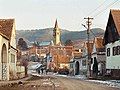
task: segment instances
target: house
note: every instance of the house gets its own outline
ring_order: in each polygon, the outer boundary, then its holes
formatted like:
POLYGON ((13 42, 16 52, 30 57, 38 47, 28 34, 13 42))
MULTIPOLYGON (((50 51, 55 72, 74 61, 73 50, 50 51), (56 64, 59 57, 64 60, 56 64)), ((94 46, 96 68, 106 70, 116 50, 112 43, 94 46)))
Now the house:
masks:
POLYGON ((106 49, 106 64, 107 74, 109 73, 111 76, 112 77, 120 78, 120 10, 110 10, 108 21, 105 32, 104 36, 104 40, 103 44, 105 45, 106 49))
POLYGON ((58 68, 62 68, 66 67, 69 68, 69 61, 71 60, 72 56, 73 46, 52 46, 50 47, 50 51, 52 58, 52 60, 55 64, 57 69, 58 68))
MULTIPOLYGON (((81 45, 81 47, 76 49, 77 48, 74 48, 73 55, 73 59, 71 59, 70 64, 70 71, 73 70, 74 74, 72 75, 87 75, 88 73, 88 53, 87 42, 83 42, 81 45)), ((89 54, 92 52, 93 42, 90 41, 89 54)))
POLYGON ((94 71, 95 66, 94 68, 95 64, 95 62, 97 62, 96 65, 97 63, 97 67, 98 69, 97 74, 101 75, 99 76, 104 76, 105 74, 105 69, 106 61, 105 48, 103 45, 103 38, 101 37, 95 37, 94 40, 93 49, 91 55, 91 66, 92 76, 95 72, 94 71))
POLYGON ((34 62, 38 61, 39 53, 38 55, 39 51, 38 46, 34 45, 28 48, 29 50, 28 49, 29 53, 29 61, 33 61, 34 62))
POLYGON ((78 75, 82 73, 80 70, 82 63, 81 65, 82 59, 81 61, 82 54, 81 49, 77 48, 74 48, 73 53, 73 57, 70 62, 70 73, 71 75, 71 70, 73 70, 73 75, 78 75))
POLYGON ((16 71, 17 73, 16 68, 16 64, 17 58, 16 51, 17 53, 16 46, 16 41, 15 36, 16 38, 15 20, 13 19, 0 19, 0 46, 1 44, 0 49, 0 80, 6 80, 15 79, 16 77, 16 71))
POLYGON ((51 61, 50 47, 51 46, 53 45, 53 42, 51 41, 42 41, 43 42, 40 42, 39 46, 39 50, 38 54, 39 52, 39 57, 41 61, 43 64, 44 65, 46 65, 47 70, 49 67, 49 65, 51 61))
POLYGON ((84 42, 83 54, 82 58, 83 57, 86 62, 86 66, 85 70, 86 68, 86 72, 87 74, 86 75, 88 76, 86 77, 91 77, 92 73, 91 68, 91 56, 93 48, 93 43, 94 45, 93 40, 90 40, 88 44, 87 40, 86 42, 84 42))

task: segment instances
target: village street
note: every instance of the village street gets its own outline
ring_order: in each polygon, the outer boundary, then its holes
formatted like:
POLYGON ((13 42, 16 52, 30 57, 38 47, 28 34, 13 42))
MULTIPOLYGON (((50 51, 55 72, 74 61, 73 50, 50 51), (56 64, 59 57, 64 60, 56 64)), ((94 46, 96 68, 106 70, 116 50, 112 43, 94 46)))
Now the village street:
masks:
POLYGON ((44 75, 39 77, 38 76, 34 76, 33 78, 33 76, 28 79, 24 81, 23 81, 24 79, 20 81, 19 80, 15 81, 10 81, 7 83, 6 84, 1 82, 0 85, 0 90, 118 90, 120 89, 108 87, 103 85, 99 85, 89 82, 82 80, 75 79, 63 77, 57 76, 44 76, 44 75))

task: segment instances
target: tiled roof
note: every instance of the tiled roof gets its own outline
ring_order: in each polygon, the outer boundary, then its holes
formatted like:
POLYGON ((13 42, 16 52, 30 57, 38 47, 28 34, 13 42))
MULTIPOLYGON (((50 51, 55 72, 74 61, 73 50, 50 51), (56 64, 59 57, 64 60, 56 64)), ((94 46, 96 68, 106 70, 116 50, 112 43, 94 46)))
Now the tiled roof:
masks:
POLYGON ((111 10, 111 13, 116 26, 117 30, 120 36, 120 10, 111 10))
POLYGON ((1 33, 5 36, 10 40, 11 38, 12 31, 14 20, 15 19, 0 19, 0 33, 1 33))
POLYGON ((94 41, 96 48, 104 48, 103 43, 103 38, 101 37, 96 37, 94 41))
POLYGON ((80 52, 73 52, 74 57, 80 57, 78 58, 82 57, 82 53, 80 52))
POLYGON ((91 54, 93 49, 93 43, 94 45, 93 41, 90 41, 88 46, 88 42, 85 42, 85 46, 87 49, 87 51, 89 46, 89 54, 91 54))

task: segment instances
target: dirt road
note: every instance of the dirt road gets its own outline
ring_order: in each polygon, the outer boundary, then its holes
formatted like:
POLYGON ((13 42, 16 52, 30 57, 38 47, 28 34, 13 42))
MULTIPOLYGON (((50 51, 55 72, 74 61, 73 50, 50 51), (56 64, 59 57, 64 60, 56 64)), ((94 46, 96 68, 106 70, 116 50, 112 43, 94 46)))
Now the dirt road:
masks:
POLYGON ((112 88, 101 85, 94 84, 92 83, 79 80, 62 77, 48 76, 43 76, 39 77, 35 76, 36 77, 31 77, 31 78, 25 81, 18 82, 17 80, 15 83, 15 80, 12 84, 11 81, 9 84, 9 82, 6 84, 2 84, 1 82, 0 89, 1 90, 120 90, 120 89, 112 88))
POLYGON ((120 89, 113 88, 101 85, 94 84, 89 82, 78 80, 74 79, 70 79, 62 77, 58 77, 57 79, 63 83, 63 85, 67 88, 64 90, 120 90, 120 89))

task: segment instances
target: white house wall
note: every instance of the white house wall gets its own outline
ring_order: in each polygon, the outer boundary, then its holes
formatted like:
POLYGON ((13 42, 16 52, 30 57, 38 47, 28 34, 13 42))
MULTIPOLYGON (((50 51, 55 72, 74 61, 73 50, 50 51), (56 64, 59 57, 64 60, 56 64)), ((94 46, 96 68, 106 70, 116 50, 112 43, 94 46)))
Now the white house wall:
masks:
POLYGON ((106 59, 106 69, 120 69, 120 55, 114 55, 116 56, 111 55, 113 54, 113 47, 118 46, 120 46, 120 41, 116 41, 115 43, 111 43, 106 45, 106 49, 109 48, 110 48, 110 56, 108 56, 110 57, 106 56, 107 61, 106 59))
POLYGON ((81 58, 79 59, 73 59, 75 60, 74 69, 75 72, 75 66, 76 62, 79 62, 79 73, 82 74, 84 74, 82 73, 87 71, 87 59, 85 58, 81 58), (83 66, 82 63, 83 60, 86 60, 86 66, 83 66))
POLYGON ((16 76, 16 70, 18 70, 16 69, 16 62, 17 62, 17 51, 15 49, 16 49, 16 28, 15 28, 15 21, 12 28, 11 40, 10 40, 10 44, 12 46, 11 48, 9 49, 9 63, 10 63, 10 70, 13 72, 14 75, 16 76), (11 54, 15 55, 15 63, 11 62, 11 54), (12 48, 12 47, 14 47, 12 48), (13 48, 15 48, 13 49, 13 48))
POLYGON ((96 53, 97 52, 96 47, 94 42, 92 53, 96 53))
POLYGON ((86 58, 82 58, 80 62, 80 71, 88 70, 87 69, 87 59, 86 58), (82 65, 82 61, 85 60, 86 60, 86 65, 84 66, 82 65))

